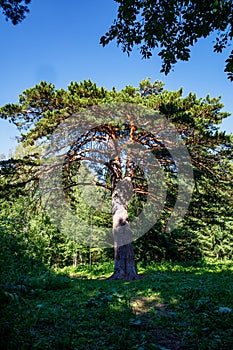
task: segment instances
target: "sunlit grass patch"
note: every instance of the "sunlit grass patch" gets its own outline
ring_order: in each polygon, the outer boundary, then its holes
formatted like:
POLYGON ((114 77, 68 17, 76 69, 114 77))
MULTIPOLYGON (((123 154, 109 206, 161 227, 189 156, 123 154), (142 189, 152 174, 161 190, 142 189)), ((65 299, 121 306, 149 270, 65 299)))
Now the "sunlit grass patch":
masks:
POLYGON ((161 349, 179 350, 186 349, 220 349, 231 350, 233 335, 232 325, 233 321, 233 305, 232 294, 233 288, 232 263, 220 263, 213 262, 194 264, 190 263, 182 264, 174 264, 166 262, 154 264, 139 270, 143 275, 142 279, 130 282, 118 281, 111 281, 106 279, 112 272, 112 264, 72 267, 44 272, 40 275, 29 278, 27 286, 8 290, 8 294, 15 293, 17 298, 8 298, 2 303, 1 340, 3 348, 7 350, 16 349, 79 349, 161 349))

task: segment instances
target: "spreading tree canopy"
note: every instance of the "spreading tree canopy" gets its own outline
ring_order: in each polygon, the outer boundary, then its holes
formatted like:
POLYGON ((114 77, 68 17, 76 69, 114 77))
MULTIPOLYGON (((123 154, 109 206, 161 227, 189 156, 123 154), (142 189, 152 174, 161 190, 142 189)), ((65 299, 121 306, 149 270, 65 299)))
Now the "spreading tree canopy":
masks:
MULTIPOLYGON (((119 92, 114 88, 109 91, 89 81, 78 83, 72 81, 67 90, 55 89, 55 85, 44 82, 24 91, 16 104, 8 104, 0 109, 0 117, 8 120, 16 125, 21 132, 21 140, 27 147, 31 147, 30 152, 20 159, 9 159, 1 162, 2 196, 18 196, 27 191, 37 200, 42 194, 50 214, 59 222, 70 207, 77 212, 77 207, 84 202, 79 193, 86 193, 86 197, 91 197, 91 191, 82 191, 83 186, 95 186, 100 188, 95 196, 101 202, 111 197, 113 244, 115 251, 115 263, 113 279, 138 279, 132 243, 133 238, 138 238, 137 231, 146 228, 154 234, 153 225, 157 221, 156 215, 162 213, 160 232, 173 238, 171 230, 177 227, 178 223, 171 224, 172 211, 183 217, 190 201, 188 181, 194 194, 189 210, 185 218, 189 225, 180 224, 180 228, 189 236, 188 230, 199 232, 203 220, 208 224, 228 230, 230 226, 225 227, 232 215, 232 136, 219 131, 219 124, 228 114, 221 111, 222 105, 219 98, 207 98, 198 99, 194 93, 182 98, 182 90, 171 92, 163 90, 163 84, 157 81, 152 83, 147 79, 140 83, 139 89, 128 85, 119 92), (192 173, 195 181, 194 188, 192 182, 192 173), (182 146, 186 149, 188 153, 183 152, 182 146), (222 214, 218 217, 219 208, 222 214)), ((102 206, 96 209, 94 201, 87 198, 90 207, 92 206, 100 226, 109 226, 109 220, 100 213, 102 206)), ((103 244, 111 241, 103 235, 98 240, 94 234, 93 244, 103 244)), ((87 243, 92 232, 89 228, 80 237, 87 243)), ((216 243, 215 247, 216 255, 222 254, 222 247, 216 243)), ((221 240, 221 232, 214 236, 217 242, 221 240)), ((179 231, 176 231, 176 242, 180 241, 179 231)), ((71 232, 71 237, 80 233, 71 232)), ((204 232, 201 238, 205 241, 204 232)))

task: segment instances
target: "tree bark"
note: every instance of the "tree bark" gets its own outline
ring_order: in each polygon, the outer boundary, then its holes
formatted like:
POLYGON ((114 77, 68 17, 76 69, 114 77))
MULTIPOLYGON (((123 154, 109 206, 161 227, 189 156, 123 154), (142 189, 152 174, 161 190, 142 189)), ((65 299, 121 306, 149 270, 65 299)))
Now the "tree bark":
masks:
POLYGON ((130 176, 118 181, 112 195, 112 203, 113 225, 114 251, 114 272, 110 279, 119 280, 133 280, 139 278, 136 267, 132 243, 132 231, 128 222, 128 202, 132 194, 132 188, 130 176))

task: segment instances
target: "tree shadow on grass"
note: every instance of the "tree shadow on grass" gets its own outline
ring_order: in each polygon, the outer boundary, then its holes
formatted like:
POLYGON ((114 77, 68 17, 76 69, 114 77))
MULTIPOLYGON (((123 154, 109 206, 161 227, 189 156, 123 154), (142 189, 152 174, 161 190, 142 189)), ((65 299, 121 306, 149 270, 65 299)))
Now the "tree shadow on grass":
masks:
POLYGON ((110 281, 101 277, 108 269, 110 274, 110 266, 104 269, 103 265, 87 268, 80 267, 72 272, 64 270, 59 273, 50 270, 38 261, 33 260, 23 253, 21 243, 14 240, 10 243, 6 239, 4 249, 7 260, 2 265, 2 271, 3 281, 1 293, 1 348, 6 350, 43 349, 66 350, 99 349, 168 349, 172 350, 185 349, 231 349, 233 336, 232 325, 232 311, 233 307, 232 296, 233 283, 232 278, 232 264, 206 264, 202 263, 170 264, 166 262, 149 266, 145 269, 141 279, 132 282, 118 281, 110 281), (14 251, 22 252, 16 256, 9 253, 14 251))
POLYGON ((155 265, 148 269, 148 273, 143 281, 139 281, 137 289, 131 303, 132 307, 137 319, 141 320, 144 329, 147 328, 148 336, 154 339, 159 345, 169 349, 231 349, 233 337, 232 323, 233 319, 233 304, 232 300, 233 282, 232 276, 233 264, 229 262, 228 264, 215 264, 197 263, 174 264, 165 263, 155 265))
MULTIPOLYGON (((109 320, 113 317, 112 330, 117 328, 118 317, 125 317, 126 323, 123 328, 128 330, 137 340, 136 346, 131 339, 127 344, 127 338, 123 341, 131 348, 159 349, 164 348, 173 350, 178 349, 231 349, 233 337, 232 323, 233 319, 232 312, 233 308, 232 295, 233 285, 232 274, 233 268, 232 264, 217 264, 195 263, 174 264, 162 263, 149 268, 141 280, 131 282, 95 280, 87 281, 86 290, 93 288, 93 294, 90 300, 90 305, 97 308, 107 307, 111 309, 109 320), (114 312, 113 305, 118 305, 119 316, 114 312)), ((118 349, 117 345, 109 348, 118 349)))

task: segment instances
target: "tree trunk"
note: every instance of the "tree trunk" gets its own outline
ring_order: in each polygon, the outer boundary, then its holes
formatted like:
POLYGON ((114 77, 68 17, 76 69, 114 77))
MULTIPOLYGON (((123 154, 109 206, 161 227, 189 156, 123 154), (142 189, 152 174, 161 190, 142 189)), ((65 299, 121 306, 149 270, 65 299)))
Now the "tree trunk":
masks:
POLYGON ((122 180, 118 181, 112 195, 112 203, 113 225, 114 251, 114 272, 110 279, 119 280, 132 280, 140 278, 137 273, 132 243, 132 232, 130 226, 128 222, 128 208, 127 204, 132 194, 131 178, 127 177, 122 180))

